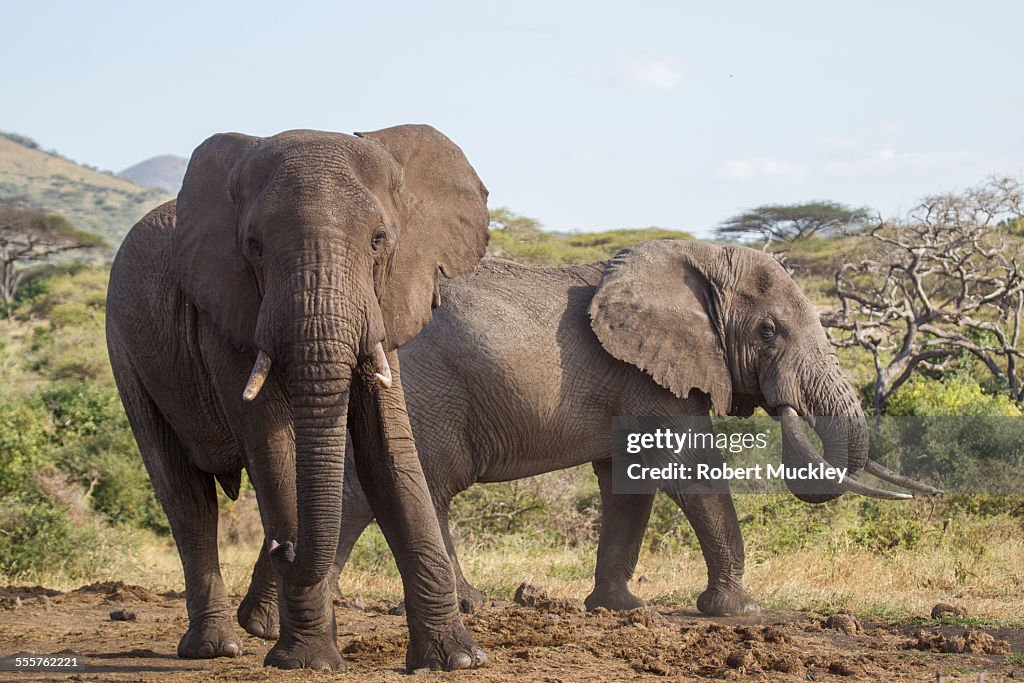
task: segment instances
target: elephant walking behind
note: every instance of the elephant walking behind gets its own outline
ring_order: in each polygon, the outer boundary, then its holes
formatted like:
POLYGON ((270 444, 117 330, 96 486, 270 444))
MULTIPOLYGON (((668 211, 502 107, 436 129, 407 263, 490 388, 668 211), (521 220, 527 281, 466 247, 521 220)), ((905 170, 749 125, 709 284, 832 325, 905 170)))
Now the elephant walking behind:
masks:
MULTIPOLYGON (((855 391, 843 373, 810 303, 776 260, 753 249, 679 241, 653 241, 624 250, 607 264, 537 269, 498 259, 485 259, 473 275, 441 286, 442 304, 422 333, 400 350, 410 420, 447 549, 455 569, 461 608, 472 612, 484 599, 465 577, 458 561, 448 519, 451 498, 477 482, 507 481, 592 462, 601 492, 602 516, 593 591, 585 598, 587 608, 631 609, 644 605, 629 589, 655 494, 612 494, 613 416, 703 416, 710 430, 710 413, 749 416, 756 405, 783 419, 784 460, 789 463, 828 462, 855 472, 867 466, 867 427, 855 391), (822 439, 824 454, 812 452, 795 415, 806 416, 822 439)), ((730 493, 672 496, 692 525, 707 563, 708 585, 696 605, 708 615, 751 614, 760 609, 743 588, 744 544, 730 493)), ((338 572, 373 514, 354 478, 346 478, 343 517, 335 568, 338 572)), ((810 502, 824 502, 848 490, 880 497, 910 497, 871 488, 849 477, 843 486, 806 492, 798 481, 787 482, 795 494, 810 502)), ((247 605, 273 601, 273 584, 256 574, 245 601, 247 605)))

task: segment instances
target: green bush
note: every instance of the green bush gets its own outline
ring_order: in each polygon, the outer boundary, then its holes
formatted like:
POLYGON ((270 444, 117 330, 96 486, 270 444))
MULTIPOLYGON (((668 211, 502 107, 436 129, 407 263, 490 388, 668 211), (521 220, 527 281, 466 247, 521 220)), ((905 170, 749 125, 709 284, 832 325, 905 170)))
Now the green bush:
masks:
POLYGON ((958 375, 939 382, 918 377, 900 389, 891 401, 887 415, 897 418, 882 424, 872 444, 872 452, 889 459, 890 465, 900 464, 903 471, 911 476, 928 480, 947 490, 965 492, 1011 493, 1019 489, 1024 458, 1024 424, 1020 408, 1007 397, 986 393, 975 379, 967 375, 958 375))
POLYGON ((164 533, 168 532, 168 524, 151 486, 135 441, 116 390, 111 387, 77 383, 58 385, 43 392, 41 399, 50 412, 54 426, 54 460, 62 470, 91 491, 93 509, 106 516, 109 521, 143 527, 164 533))
POLYGON ((33 488, 32 477, 33 473, 49 464, 50 435, 48 430, 49 422, 45 411, 38 399, 0 405, 0 496, 13 494, 33 488))
POLYGON ((940 382, 918 376, 900 388, 890 400, 886 413, 890 416, 965 416, 1018 417, 1022 415, 1020 408, 1006 396, 985 393, 981 385, 972 377, 964 375, 957 375, 940 382))
POLYGON ((67 506, 38 493, 32 492, 0 497, 0 576, 17 577, 60 574, 71 579, 88 579, 100 572, 109 572, 119 564, 124 563, 137 543, 135 536, 126 529, 109 527, 93 517, 73 517, 67 506))

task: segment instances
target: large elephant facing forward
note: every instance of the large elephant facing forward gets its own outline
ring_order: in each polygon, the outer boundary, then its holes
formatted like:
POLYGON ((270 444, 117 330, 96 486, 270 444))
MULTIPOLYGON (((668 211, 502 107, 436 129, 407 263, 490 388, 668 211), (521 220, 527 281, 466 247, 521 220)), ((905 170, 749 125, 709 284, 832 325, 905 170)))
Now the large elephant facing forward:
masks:
POLYGON ((262 616, 281 624, 280 637, 264 663, 280 667, 336 668, 341 664, 328 581, 340 530, 347 426, 351 432, 359 478, 394 553, 405 584, 410 634, 407 667, 452 668, 475 666, 484 658, 460 622, 455 580, 412 440, 395 348, 413 336, 430 317, 440 273, 451 278, 475 267, 487 242, 486 190, 459 148, 430 126, 401 126, 354 136, 313 131, 289 131, 265 139, 232 133, 213 136, 193 152, 179 197, 148 214, 127 236, 113 264, 107 303, 107 339, 114 375, 150 477, 171 526, 184 569, 189 626, 178 647, 180 657, 236 656, 241 652, 218 563, 215 480, 234 498, 244 467, 254 484, 269 548, 264 548, 257 565, 275 579, 281 599, 279 614, 262 616))
MULTIPOLYGON (((463 576, 448 526, 449 501, 474 483, 511 480, 593 461, 601 490, 602 514, 594 590, 585 600, 589 608, 631 609, 644 604, 628 590, 653 502, 653 495, 612 495, 613 416, 668 416, 749 415, 756 404, 781 417, 786 464, 828 461, 856 472, 864 469, 920 491, 929 489, 895 476, 867 459, 866 423, 857 398, 823 332, 814 308, 774 258, 753 249, 676 241, 654 241, 627 248, 607 264, 541 269, 486 258, 474 275, 442 286, 442 305, 422 333, 400 351, 412 425, 445 540, 457 574, 461 607, 469 612, 484 600, 463 576), (814 426, 824 445, 823 456, 812 449, 795 415, 803 416, 814 426)), ((713 615, 754 613, 760 607, 743 589, 744 551, 740 529, 730 494, 680 495, 670 493, 695 530, 708 568, 708 586, 696 603, 701 612, 713 615)), ((356 480, 347 478, 337 566, 343 565, 355 540, 373 517, 356 480)), ((910 497, 873 489, 848 477, 841 488, 806 490, 799 481, 787 482, 795 494, 810 502, 822 502, 848 491, 881 497, 910 497)), ((257 572, 243 606, 272 602, 274 586, 257 572)))

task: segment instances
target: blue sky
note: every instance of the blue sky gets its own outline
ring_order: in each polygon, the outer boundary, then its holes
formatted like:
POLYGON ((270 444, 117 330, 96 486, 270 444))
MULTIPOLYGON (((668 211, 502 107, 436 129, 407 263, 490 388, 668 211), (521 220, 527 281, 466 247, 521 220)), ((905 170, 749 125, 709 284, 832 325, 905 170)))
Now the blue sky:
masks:
POLYGON ((226 129, 265 135, 291 128, 366 130, 407 122, 432 123, 461 145, 491 191, 491 202, 540 219, 550 229, 585 230, 656 225, 702 232, 741 209, 764 203, 825 199, 875 207, 887 215, 909 208, 922 194, 966 187, 992 174, 1024 174, 1024 54, 1020 49, 1023 2, 548 2, 370 3, 322 2, 227 3, 180 0, 174 3, 4 3, 0 31, 0 130, 21 132, 78 161, 117 171, 158 153, 186 155, 207 136, 226 129))

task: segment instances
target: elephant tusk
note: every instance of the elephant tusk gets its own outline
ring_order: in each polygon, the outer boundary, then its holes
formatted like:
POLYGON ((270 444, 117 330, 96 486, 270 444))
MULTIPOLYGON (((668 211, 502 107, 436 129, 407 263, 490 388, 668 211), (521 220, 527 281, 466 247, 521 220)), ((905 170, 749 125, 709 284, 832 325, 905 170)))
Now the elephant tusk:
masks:
POLYGON ((882 480, 905 488, 909 490, 929 495, 938 495, 944 492, 940 489, 916 481, 893 471, 872 460, 868 460, 866 465, 864 471, 882 480))
POLYGON ((380 342, 378 342, 374 348, 371 357, 375 372, 374 376, 380 386, 387 388, 392 387, 393 380, 391 370, 386 355, 380 342))
POLYGON ((262 388, 270 370, 271 364, 271 360, 264 351, 260 350, 242 395, 244 401, 251 401, 255 399, 262 388))
MULTIPOLYGON (((879 499, 898 500, 905 500, 914 498, 912 494, 894 492, 876 488, 863 483, 849 475, 842 483, 836 482, 834 486, 842 491, 879 499)), ((800 449, 811 464, 832 467, 810 443, 801 424, 797 424, 790 432, 797 441, 800 449)), ((783 405, 778 408, 778 416, 795 420, 799 420, 800 416, 793 408, 787 405, 783 405)))

